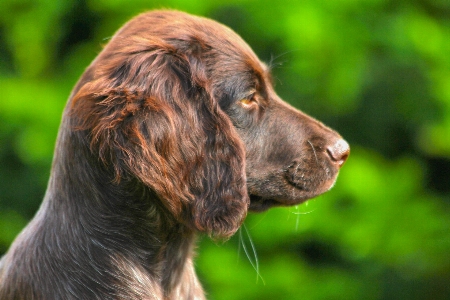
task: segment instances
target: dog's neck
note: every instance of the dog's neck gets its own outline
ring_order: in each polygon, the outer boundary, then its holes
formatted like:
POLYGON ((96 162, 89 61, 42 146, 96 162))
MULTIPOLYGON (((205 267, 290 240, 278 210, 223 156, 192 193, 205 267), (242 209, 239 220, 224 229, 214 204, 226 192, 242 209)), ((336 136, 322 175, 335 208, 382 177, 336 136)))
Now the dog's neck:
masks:
POLYGON ((95 169, 98 164, 84 147, 72 143, 75 137, 66 138, 65 133, 61 133, 58 139, 57 147, 64 147, 56 153, 64 153, 64 158, 55 156, 47 192, 43 203, 31 226, 39 228, 39 233, 32 238, 36 247, 46 245, 41 251, 42 259, 37 263, 40 267, 49 268, 67 287, 73 285, 73 289, 82 298, 89 295, 89 290, 93 289, 119 298, 154 299, 205 299, 193 267, 192 257, 196 238, 194 232, 176 221, 166 212, 155 195, 143 187, 131 190, 126 187, 136 186, 136 182, 123 181, 117 184, 102 170, 95 169))

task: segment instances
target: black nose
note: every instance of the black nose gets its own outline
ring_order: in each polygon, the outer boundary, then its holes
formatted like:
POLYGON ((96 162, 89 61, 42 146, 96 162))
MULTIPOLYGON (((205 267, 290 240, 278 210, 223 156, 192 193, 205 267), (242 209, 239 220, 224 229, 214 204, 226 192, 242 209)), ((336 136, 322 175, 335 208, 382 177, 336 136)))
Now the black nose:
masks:
POLYGON ((339 166, 340 167, 344 164, 348 157, 350 153, 350 147, 348 143, 344 140, 340 139, 337 141, 332 145, 328 147, 327 146, 327 151, 331 159, 336 162, 339 166))

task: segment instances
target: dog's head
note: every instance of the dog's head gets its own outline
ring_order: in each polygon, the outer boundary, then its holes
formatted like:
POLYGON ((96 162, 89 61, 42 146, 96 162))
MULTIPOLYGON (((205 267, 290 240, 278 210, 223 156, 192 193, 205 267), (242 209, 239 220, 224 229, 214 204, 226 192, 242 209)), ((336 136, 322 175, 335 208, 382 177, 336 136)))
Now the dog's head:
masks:
POLYGON ((91 149, 114 173, 117 182, 130 178, 138 179, 140 183, 150 188, 174 218, 194 230, 216 236, 227 237, 234 233, 245 218, 248 208, 258 211, 277 205, 294 205, 325 192, 334 184, 339 169, 349 154, 348 144, 336 133, 319 122, 291 107, 280 99, 273 90, 268 69, 241 38, 230 29, 214 21, 174 11, 157 11, 138 16, 121 28, 83 75, 68 106, 78 127, 87 132, 91 149))

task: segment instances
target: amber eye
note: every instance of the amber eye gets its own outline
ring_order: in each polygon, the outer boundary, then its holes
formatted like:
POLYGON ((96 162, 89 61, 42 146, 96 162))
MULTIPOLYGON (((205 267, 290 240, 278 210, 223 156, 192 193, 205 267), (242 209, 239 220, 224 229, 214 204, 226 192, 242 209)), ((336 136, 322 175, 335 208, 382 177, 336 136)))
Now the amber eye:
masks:
POLYGON ((240 104, 247 105, 252 105, 254 102, 254 100, 250 99, 243 99, 239 101, 242 103, 240 104))
POLYGON ((240 100, 240 103, 245 107, 250 107, 258 104, 257 103, 257 102, 254 96, 255 95, 251 95, 251 96, 240 100))

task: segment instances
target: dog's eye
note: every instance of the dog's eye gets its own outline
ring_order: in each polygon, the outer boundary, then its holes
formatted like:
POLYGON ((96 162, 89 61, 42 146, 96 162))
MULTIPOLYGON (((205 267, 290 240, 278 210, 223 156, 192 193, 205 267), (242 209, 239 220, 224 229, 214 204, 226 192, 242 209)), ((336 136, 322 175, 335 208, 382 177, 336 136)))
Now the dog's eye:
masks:
POLYGON ((258 105, 258 101, 255 98, 255 94, 251 95, 250 96, 240 100, 241 101, 239 101, 241 105, 247 108, 254 107, 252 106, 258 105))

